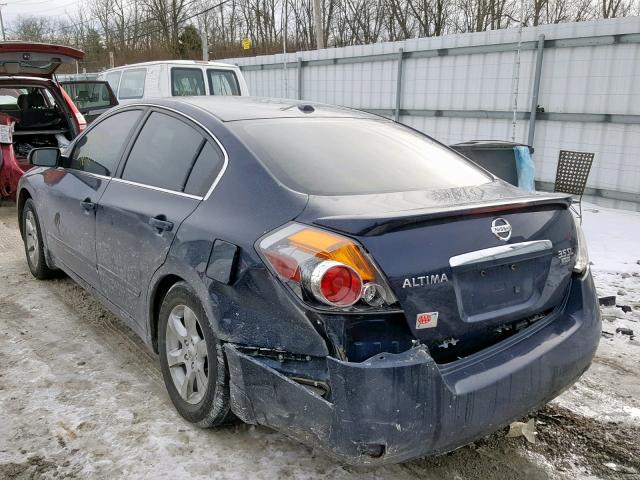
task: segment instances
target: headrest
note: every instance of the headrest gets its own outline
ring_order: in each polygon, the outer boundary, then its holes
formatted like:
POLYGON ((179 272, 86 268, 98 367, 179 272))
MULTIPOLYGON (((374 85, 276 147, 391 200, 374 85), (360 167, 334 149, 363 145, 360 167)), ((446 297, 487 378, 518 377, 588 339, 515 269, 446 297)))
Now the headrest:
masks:
POLYGON ((27 94, 20 94, 17 99, 17 103, 18 107, 22 110, 27 110, 29 107, 29 95, 27 94))

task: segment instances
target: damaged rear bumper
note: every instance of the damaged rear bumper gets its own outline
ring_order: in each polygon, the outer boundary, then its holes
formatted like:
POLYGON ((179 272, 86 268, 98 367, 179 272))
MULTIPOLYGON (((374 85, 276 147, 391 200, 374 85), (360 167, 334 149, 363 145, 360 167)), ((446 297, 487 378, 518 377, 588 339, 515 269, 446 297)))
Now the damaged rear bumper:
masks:
POLYGON ((269 426, 305 443, 321 448, 347 464, 381 464, 398 462, 420 456, 447 452, 488 434, 549 401, 577 380, 590 364, 600 337, 600 316, 592 278, 588 275, 581 279, 574 279, 566 305, 558 312, 494 346, 461 360, 445 365, 437 365, 422 346, 399 354, 380 354, 360 363, 344 362, 328 357, 326 361, 331 395, 325 399, 270 367, 259 358, 248 356, 231 344, 224 345, 230 369, 232 410, 245 422, 269 426))

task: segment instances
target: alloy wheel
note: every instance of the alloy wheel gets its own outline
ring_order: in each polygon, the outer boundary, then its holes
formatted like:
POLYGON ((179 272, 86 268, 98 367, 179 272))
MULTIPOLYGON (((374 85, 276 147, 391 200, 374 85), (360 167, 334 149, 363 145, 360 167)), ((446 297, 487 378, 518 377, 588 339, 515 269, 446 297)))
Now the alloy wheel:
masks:
POLYGON ((31 210, 28 210, 25 215, 25 238, 27 253, 31 264, 35 266, 38 262, 39 250, 39 243, 38 239, 37 226, 34 214, 31 210))
POLYGON ((166 335, 166 350, 167 362, 173 383, 181 398, 189 404, 198 404, 203 398, 207 390, 208 382, 209 367, 207 347, 202 328, 196 315, 192 309, 185 305, 177 305, 171 311, 167 322, 166 335))

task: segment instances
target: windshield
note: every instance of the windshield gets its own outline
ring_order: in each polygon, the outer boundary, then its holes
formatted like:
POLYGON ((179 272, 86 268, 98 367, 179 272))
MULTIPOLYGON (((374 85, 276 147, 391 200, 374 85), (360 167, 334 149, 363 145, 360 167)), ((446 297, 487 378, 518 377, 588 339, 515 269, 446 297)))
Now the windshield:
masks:
POLYGON ((408 128, 385 120, 367 119, 337 119, 333 118, 313 119, 288 118, 278 119, 241 121, 228 124, 266 166, 277 179, 293 190, 313 195, 346 195, 396 192, 470 186, 491 182, 491 177, 467 160, 425 136, 408 128))

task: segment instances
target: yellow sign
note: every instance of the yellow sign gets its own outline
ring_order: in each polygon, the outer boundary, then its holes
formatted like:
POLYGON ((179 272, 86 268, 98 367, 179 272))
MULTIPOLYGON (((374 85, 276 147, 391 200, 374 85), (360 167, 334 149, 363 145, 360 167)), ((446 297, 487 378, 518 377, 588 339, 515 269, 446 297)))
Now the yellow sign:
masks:
POLYGON ((242 39, 242 46, 244 50, 249 50, 251 47, 251 42, 250 38, 246 37, 242 39))

